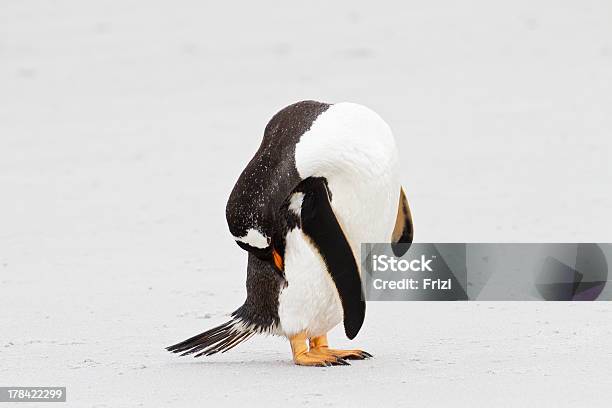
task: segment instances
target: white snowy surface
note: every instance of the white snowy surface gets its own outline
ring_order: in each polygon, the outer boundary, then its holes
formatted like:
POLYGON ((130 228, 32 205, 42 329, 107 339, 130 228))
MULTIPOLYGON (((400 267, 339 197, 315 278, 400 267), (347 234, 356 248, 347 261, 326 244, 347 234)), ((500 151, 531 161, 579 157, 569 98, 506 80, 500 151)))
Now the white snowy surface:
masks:
POLYGON ((608 303, 370 303, 362 333, 351 343, 337 329, 330 338, 335 346, 365 348, 377 357, 345 367, 316 369, 292 366, 288 344, 279 338, 257 338, 225 355, 196 360, 168 354, 164 347, 220 323, 243 301, 246 257, 230 236, 224 218, 225 201, 237 177, 259 144, 265 123, 278 109, 297 100, 354 101, 374 108, 393 127, 401 150, 404 183, 414 213, 417 241, 589 242, 611 241, 612 209, 612 1, 558 1, 281 2, 33 1, 5 0, 0 15, 0 385, 66 385, 70 407, 303 406, 471 406, 608 407, 612 396, 612 306, 608 303))

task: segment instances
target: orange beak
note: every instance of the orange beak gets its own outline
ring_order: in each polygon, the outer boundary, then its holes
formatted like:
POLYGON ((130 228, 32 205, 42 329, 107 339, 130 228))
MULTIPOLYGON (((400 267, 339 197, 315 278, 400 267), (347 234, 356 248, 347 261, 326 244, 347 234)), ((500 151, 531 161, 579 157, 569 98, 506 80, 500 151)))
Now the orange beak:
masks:
POLYGON ((283 260, 281 256, 274 248, 272 253, 275 266, 281 271, 285 270, 284 269, 284 264, 283 260))

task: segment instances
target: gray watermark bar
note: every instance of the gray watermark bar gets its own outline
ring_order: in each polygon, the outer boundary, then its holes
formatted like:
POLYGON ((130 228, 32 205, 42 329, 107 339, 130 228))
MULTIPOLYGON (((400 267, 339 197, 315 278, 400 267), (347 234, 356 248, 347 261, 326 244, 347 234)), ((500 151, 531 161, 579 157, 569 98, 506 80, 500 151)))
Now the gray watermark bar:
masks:
POLYGON ((361 246, 361 267, 365 301, 405 301, 486 300, 497 301, 506 300, 593 301, 612 301, 612 275, 608 269, 612 261, 612 243, 527 243, 517 244, 495 243, 418 243, 410 244, 366 243, 361 246))
POLYGON ((0 402, 66 402, 66 387, 42 387, 35 386, 31 387, 0 387, 0 402))

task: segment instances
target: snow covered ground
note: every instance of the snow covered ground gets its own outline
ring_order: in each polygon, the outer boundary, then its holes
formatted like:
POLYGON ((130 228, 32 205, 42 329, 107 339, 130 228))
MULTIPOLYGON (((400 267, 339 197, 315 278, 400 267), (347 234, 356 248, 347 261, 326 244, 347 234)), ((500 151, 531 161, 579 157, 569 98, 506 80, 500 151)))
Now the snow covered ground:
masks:
POLYGON ((282 106, 303 99, 358 102, 376 109, 394 129, 401 150, 403 179, 414 213, 417 241, 611 242, 612 209, 612 3, 608 0, 570 0, 359 2, 166 2, 135 0, 108 2, 5 0, 0 15, 0 385, 66 385, 69 404, 74 407, 209 406, 226 403, 273 406, 371 406, 375 404, 415 406, 476 406, 605 407, 612 397, 612 306, 608 303, 371 303, 363 330, 352 343, 339 330, 332 335, 333 345, 365 348, 377 357, 348 367, 315 369, 292 366, 287 342, 272 338, 257 338, 227 354, 207 359, 177 358, 163 347, 222 322, 244 300, 245 255, 230 238, 224 219, 224 204, 236 178, 258 145, 267 120, 282 106))

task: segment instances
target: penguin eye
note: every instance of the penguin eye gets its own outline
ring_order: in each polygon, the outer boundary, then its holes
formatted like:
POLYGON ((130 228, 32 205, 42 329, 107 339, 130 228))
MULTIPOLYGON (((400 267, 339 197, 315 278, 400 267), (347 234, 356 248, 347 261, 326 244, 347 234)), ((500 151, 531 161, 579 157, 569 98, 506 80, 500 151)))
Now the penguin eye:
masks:
POLYGON ((284 269, 284 262, 282 257, 274 247, 272 251, 272 256, 274 264, 278 270, 283 271, 284 269))

